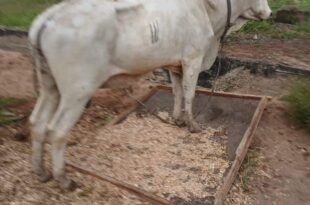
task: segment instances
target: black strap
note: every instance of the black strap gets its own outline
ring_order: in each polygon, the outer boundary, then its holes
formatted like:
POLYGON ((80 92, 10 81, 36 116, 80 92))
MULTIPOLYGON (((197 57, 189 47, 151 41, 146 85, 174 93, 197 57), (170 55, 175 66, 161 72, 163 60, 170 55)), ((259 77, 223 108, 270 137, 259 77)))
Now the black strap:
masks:
POLYGON ((231 4, 231 0, 227 0, 227 19, 225 29, 223 35, 222 35, 220 40, 221 42, 222 43, 223 43, 225 38, 227 34, 229 29, 230 29, 231 25, 230 20, 231 22, 231 15, 232 11, 231 4))

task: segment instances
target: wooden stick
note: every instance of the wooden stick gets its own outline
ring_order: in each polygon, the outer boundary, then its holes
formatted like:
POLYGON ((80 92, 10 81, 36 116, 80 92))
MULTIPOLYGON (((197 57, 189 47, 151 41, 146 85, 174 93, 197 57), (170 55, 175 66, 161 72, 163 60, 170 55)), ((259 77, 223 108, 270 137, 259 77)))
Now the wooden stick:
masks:
MULTIPOLYGON (((114 125, 121 122, 122 121, 131 113, 139 107, 141 105, 136 101, 135 100, 134 105, 130 106, 129 108, 125 110, 121 113, 115 118, 110 122, 109 121, 108 125, 114 125)), ((156 88, 158 87, 152 87, 150 91, 145 95, 138 99, 139 101, 144 102, 156 93, 158 89, 156 88)))
POLYGON ((260 102, 253 117, 250 125, 245 133, 243 138, 238 147, 236 153, 236 157, 228 173, 224 179, 223 184, 220 189, 219 189, 215 195, 215 205, 222 205, 236 177, 244 159, 246 155, 250 145, 252 141, 260 120, 263 114, 263 112, 267 105, 268 101, 268 97, 263 97, 260 102))
MULTIPOLYGON (((243 99, 256 100, 260 100, 265 97, 267 97, 268 100, 270 100, 273 98, 270 96, 255 95, 245 94, 236 93, 226 92, 216 92, 212 93, 212 91, 208 89, 200 88, 196 90, 196 93, 200 93, 208 95, 218 96, 223 97, 238 98, 243 99)), ((157 85, 158 89, 167 90, 172 91, 172 88, 170 86, 162 85, 157 85)))
POLYGON ((79 172, 109 183, 116 186, 117 187, 132 193, 144 199, 153 204, 160 205, 174 205, 173 203, 161 197, 145 191, 136 187, 108 176, 95 174, 95 173, 89 170, 82 168, 71 163, 66 163, 67 166, 72 168, 79 172))

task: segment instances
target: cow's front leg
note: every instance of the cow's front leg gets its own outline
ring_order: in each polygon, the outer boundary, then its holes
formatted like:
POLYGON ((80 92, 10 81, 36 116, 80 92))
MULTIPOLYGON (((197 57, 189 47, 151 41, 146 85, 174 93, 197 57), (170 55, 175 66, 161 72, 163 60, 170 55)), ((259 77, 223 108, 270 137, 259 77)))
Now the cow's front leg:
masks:
POLYGON ((184 62, 182 66, 183 66, 183 91, 184 95, 185 111, 184 115, 186 123, 188 127, 190 132, 194 133, 201 132, 202 130, 200 126, 195 120, 194 118, 192 108, 193 110, 193 102, 195 95, 195 90, 198 79, 199 73, 201 69, 202 61, 203 57, 192 60, 189 60, 184 62))
POLYGON ((170 71, 170 75, 172 83, 173 89, 174 99, 174 103, 173 112, 172 116, 175 121, 176 125, 181 126, 185 125, 185 121, 184 121, 182 109, 183 99, 182 80, 181 75, 173 72, 174 71, 170 71))

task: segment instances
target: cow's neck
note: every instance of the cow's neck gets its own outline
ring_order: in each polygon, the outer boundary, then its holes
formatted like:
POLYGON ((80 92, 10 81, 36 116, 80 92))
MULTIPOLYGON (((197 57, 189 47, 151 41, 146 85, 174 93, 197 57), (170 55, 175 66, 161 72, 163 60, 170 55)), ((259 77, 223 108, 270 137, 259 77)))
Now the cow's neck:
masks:
MULTIPOLYGON (((209 16, 211 20, 212 26, 215 34, 218 39, 223 35, 227 21, 227 13, 228 15, 227 6, 227 0, 206 0, 210 3, 207 4, 207 9, 209 16)), ((246 1, 244 0, 231 0, 231 23, 234 23, 247 8, 246 1)))

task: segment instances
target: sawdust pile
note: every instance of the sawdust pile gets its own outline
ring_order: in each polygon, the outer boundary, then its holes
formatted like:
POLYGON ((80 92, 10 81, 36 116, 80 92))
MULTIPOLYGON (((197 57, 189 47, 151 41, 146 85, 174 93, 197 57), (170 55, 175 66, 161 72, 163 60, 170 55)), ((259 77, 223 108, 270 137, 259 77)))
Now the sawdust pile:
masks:
MULTIPOLYGON (((139 204, 147 204, 133 195, 118 189, 113 186, 95 180, 91 178, 69 170, 70 177, 78 183, 79 188, 72 192, 63 192, 55 181, 51 181, 45 184, 38 181, 33 173, 32 175, 30 164, 30 156, 31 152, 30 147, 30 143, 20 142, 15 141, 8 137, 9 135, 1 137, 0 150, 0 180, 1 184, 0 191, 0 199, 1 205, 10 205, 57 204, 98 204, 117 205, 122 204, 126 205, 139 204)), ((48 162, 48 167, 50 170, 50 165, 48 162)), ((47 161, 50 162, 49 156, 47 161)))
POLYGON ((82 166, 95 170, 99 173, 112 176, 118 179, 174 201, 178 198, 187 201, 205 198, 212 197, 220 184, 225 171, 229 167, 229 163, 226 159, 225 143, 213 135, 218 131, 210 128, 199 134, 190 134, 186 128, 179 128, 173 125, 163 123, 154 116, 147 116, 141 117, 134 112, 122 123, 118 125, 105 127, 98 133, 92 141, 77 147, 70 147, 71 158, 79 158, 78 161, 82 161, 82 166))
MULTIPOLYGON (((69 169, 68 172, 71 178, 78 183, 78 188, 73 192, 65 192, 59 188, 55 181, 51 181, 45 184, 38 181, 31 170, 30 158, 31 156, 31 146, 30 142, 19 142, 15 140, 14 135, 15 126, 4 128, 0 126, 0 205, 10 205, 57 204, 94 204, 117 205, 149 204, 135 196, 113 186, 81 174, 69 169)), ((72 131, 69 138, 68 147, 78 147, 82 145, 92 144, 91 143, 98 130, 103 126, 108 123, 118 114, 135 103, 133 99, 126 97, 126 92, 119 90, 100 90, 93 99, 91 108, 87 109, 79 122, 72 131)), ((136 90, 132 95, 139 98, 149 92, 149 87, 146 85, 136 90)), ((32 101, 15 109, 23 113, 29 113, 34 105, 32 101)), ((74 156, 82 156, 88 154, 82 148, 79 153, 68 151, 73 156, 70 160, 78 161, 81 159, 74 156)), ((46 154, 47 170, 51 170, 50 147, 48 144, 46 154)), ((14 93, 14 96, 19 94, 14 93)))

